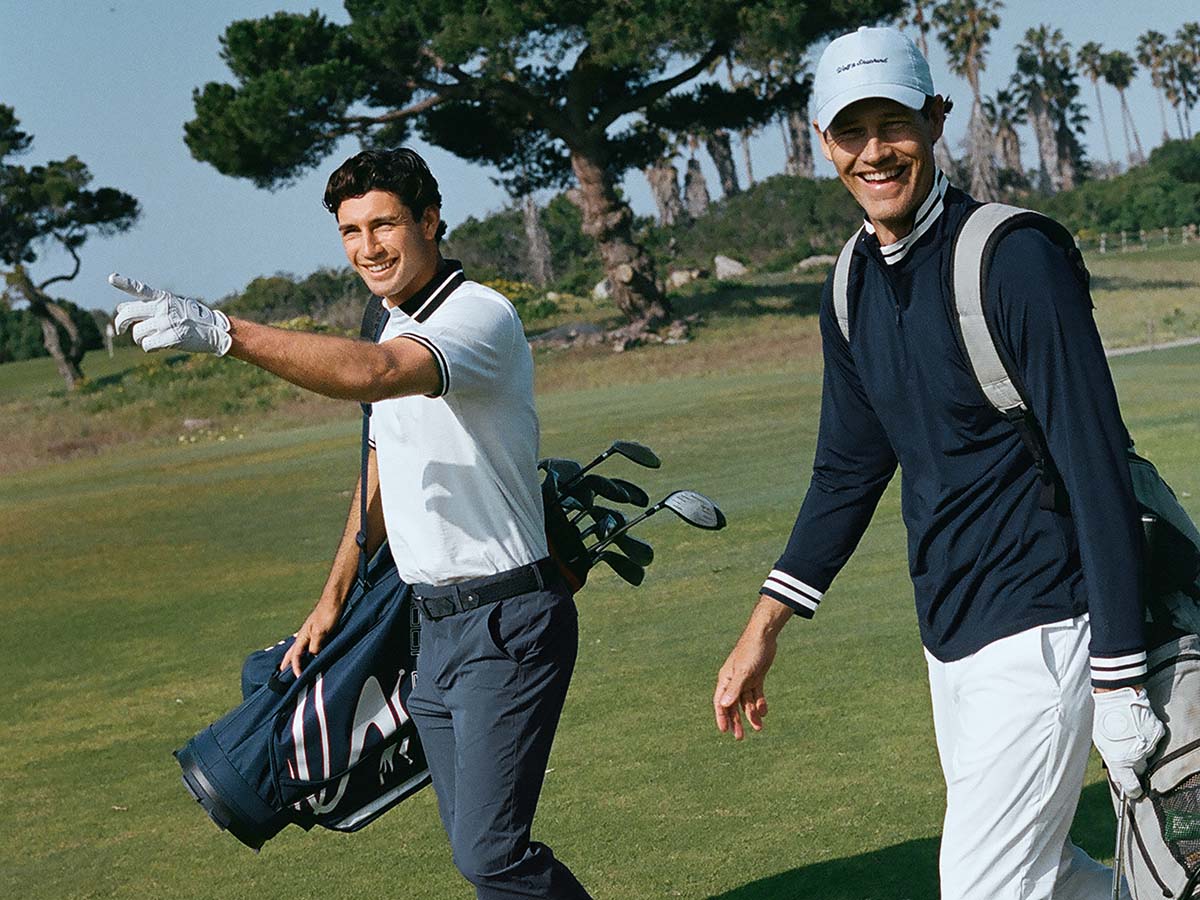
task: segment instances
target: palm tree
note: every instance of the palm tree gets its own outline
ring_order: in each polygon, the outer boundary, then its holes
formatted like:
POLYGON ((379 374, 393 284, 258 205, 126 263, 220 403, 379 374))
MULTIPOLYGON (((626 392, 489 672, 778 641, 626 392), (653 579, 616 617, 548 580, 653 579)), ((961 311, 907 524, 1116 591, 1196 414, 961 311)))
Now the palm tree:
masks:
POLYGON ((1020 93, 1020 100, 1026 104, 1037 139, 1040 170, 1040 190, 1051 193, 1072 189, 1077 181, 1079 168, 1083 160, 1083 151, 1078 139, 1078 132, 1086 118, 1077 100, 1079 89, 1071 62, 1070 45, 1064 40, 1061 30, 1042 25, 1027 30, 1023 41, 1017 45, 1017 72, 1014 81, 1020 93))
POLYGON ((1165 90, 1168 100, 1175 109, 1181 140, 1186 140, 1191 133, 1189 110, 1196 102, 1196 85, 1197 73, 1186 47, 1182 42, 1167 45, 1165 53, 1166 76, 1165 83, 1165 90))
POLYGON ((1182 25, 1176 32, 1176 36, 1181 76, 1180 80, 1184 82, 1184 115, 1189 137, 1191 133, 1189 110, 1200 98, 1200 23, 1190 22, 1182 25))
POLYGON ((1000 25, 999 10, 1004 5, 1000 0, 947 0, 933 10, 933 18, 939 27, 938 37, 947 52, 951 68, 956 74, 966 77, 974 96, 966 143, 970 176, 970 193, 980 200, 995 200, 998 195, 998 183, 992 155, 994 140, 982 111, 982 98, 979 83, 979 73, 985 68, 986 48, 991 39, 991 32, 1000 25))
POLYGON ((1022 188, 1027 185, 1020 153, 1020 141, 1016 126, 1026 123, 1025 113, 1020 104, 1015 90, 1000 89, 994 95, 983 98, 983 113, 996 139, 994 154, 999 164, 1000 170, 998 179, 1002 190, 1007 187, 1022 188))
POLYGON ((1170 140, 1164 100, 1164 76, 1166 64, 1166 36, 1154 30, 1150 30, 1139 36, 1136 49, 1138 61, 1150 72, 1152 83, 1158 90, 1156 93, 1163 125, 1163 141, 1170 140))
POLYGON ((1139 165, 1145 161, 1143 149, 1125 97, 1125 92, 1137 71, 1137 67, 1133 57, 1122 51, 1113 51, 1103 55, 1101 63, 1101 73, 1105 81, 1117 90, 1120 100, 1123 126, 1130 165, 1139 165), (1131 133, 1133 137, 1133 143, 1129 142, 1131 133), (1136 144, 1136 156, 1133 150, 1136 144))
POLYGON ((1109 163, 1114 163, 1108 131, 1099 88, 1099 81, 1102 75, 1104 60, 1104 53, 1100 44, 1093 41, 1082 45, 1077 52, 1076 58, 1078 66, 1088 77, 1093 82, 1104 142, 1109 163))
MULTIPOLYGON (((900 24, 905 27, 910 27, 916 30, 915 43, 928 61, 929 55, 927 36, 931 29, 930 12, 937 0, 909 0, 908 10, 899 17, 900 24)), ((949 176, 955 171, 954 162, 948 146, 948 142, 944 137, 934 144, 935 161, 938 167, 949 176)))

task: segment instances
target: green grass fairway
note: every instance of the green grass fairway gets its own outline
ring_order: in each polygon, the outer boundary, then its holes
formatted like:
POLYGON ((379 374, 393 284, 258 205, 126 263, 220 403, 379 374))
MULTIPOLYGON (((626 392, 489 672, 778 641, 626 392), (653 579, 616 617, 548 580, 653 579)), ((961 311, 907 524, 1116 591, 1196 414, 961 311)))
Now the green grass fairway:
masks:
MULTIPOLYGON (((782 350, 763 337, 781 321, 766 300, 755 324, 731 321, 716 338, 644 351, 636 360, 588 353, 539 359, 556 390, 542 392, 543 453, 584 458, 619 436, 648 442, 666 461, 655 473, 616 459, 604 471, 633 478, 655 494, 690 486, 717 498, 731 522, 719 535, 690 529, 662 514, 642 531, 659 553, 645 584, 636 590, 601 570, 580 596, 581 652, 535 828, 601 900, 793 900, 926 900, 936 896, 936 853, 943 801, 895 488, 815 620, 790 624, 766 689, 772 705, 766 732, 739 745, 715 733, 710 703, 714 677, 784 542, 808 479, 820 386, 807 317, 782 350)), ((83 898, 388 898, 446 900, 474 896, 453 869, 430 791, 422 792, 355 836, 288 828, 257 856, 214 827, 185 792, 170 752, 237 702, 241 659, 299 626, 322 582, 357 473, 357 422, 347 416, 273 431, 247 429, 243 440, 137 444, 0 477, 0 610, 8 637, 1 659, 0 738, 5 763, 0 779, 0 895, 25 900, 83 898)), ((1113 362, 1129 427, 1196 516, 1200 511, 1200 346, 1122 358, 1113 362)), ((1112 854, 1113 818, 1094 763, 1075 839, 1096 856, 1112 854)))

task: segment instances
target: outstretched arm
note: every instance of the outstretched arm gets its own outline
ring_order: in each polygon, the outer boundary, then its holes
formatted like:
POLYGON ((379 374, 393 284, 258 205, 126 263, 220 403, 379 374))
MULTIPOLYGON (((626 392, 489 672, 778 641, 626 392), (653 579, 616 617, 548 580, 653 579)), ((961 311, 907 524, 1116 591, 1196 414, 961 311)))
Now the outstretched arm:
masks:
POLYGON ((333 398, 372 402, 393 397, 439 393, 442 376, 432 351, 414 340, 398 339, 379 344, 333 336, 286 330, 226 316, 195 299, 181 297, 114 273, 108 282, 137 299, 117 305, 115 327, 121 333, 132 324, 133 340, 146 351, 174 349, 234 356, 307 389, 333 398))

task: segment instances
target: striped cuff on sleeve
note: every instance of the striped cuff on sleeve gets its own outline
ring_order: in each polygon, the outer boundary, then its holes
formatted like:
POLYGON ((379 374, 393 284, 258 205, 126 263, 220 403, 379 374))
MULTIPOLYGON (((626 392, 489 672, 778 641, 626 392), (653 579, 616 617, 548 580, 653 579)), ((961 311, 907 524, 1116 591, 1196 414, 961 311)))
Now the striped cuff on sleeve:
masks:
POLYGON ((439 392, 428 395, 434 398, 445 396, 450 386, 450 373, 446 357, 439 347, 425 336, 412 333, 405 333, 398 336, 415 341, 428 349, 432 354, 439 371, 441 384, 439 392))
POLYGON ((1113 657, 1102 657, 1094 656, 1090 657, 1092 686, 1099 688, 1119 688, 1140 684, 1145 680, 1147 673, 1147 655, 1145 651, 1113 657))
POLYGON ((812 618, 824 593, 790 575, 777 569, 772 569, 760 592, 770 596, 786 605, 799 615, 806 618, 812 618))

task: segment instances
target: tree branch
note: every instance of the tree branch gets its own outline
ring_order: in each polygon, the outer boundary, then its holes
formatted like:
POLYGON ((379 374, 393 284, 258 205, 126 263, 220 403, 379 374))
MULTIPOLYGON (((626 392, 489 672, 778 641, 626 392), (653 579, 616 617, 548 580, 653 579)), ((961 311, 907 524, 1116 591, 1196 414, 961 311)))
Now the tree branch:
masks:
POLYGON ((378 116, 348 116, 338 119, 340 123, 349 126, 363 126, 386 123, 414 116, 426 111, 452 98, 442 94, 435 94, 425 99, 398 110, 394 110, 378 116))
POLYGON ((50 285, 58 282, 73 280, 79 273, 81 266, 81 260, 78 254, 65 237, 58 233, 54 233, 53 237, 58 240, 72 257, 74 261, 74 265, 73 269, 69 275, 59 275, 48 279, 37 286, 38 291, 43 291, 50 285))
POLYGON ((647 107, 677 87, 697 76, 729 49, 724 41, 717 41, 692 65, 673 76, 653 83, 638 91, 630 94, 601 108, 593 124, 604 128, 622 115, 647 107))

